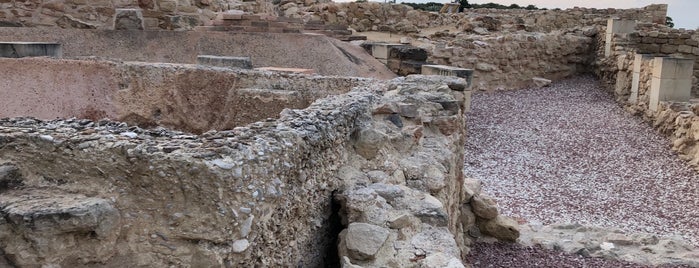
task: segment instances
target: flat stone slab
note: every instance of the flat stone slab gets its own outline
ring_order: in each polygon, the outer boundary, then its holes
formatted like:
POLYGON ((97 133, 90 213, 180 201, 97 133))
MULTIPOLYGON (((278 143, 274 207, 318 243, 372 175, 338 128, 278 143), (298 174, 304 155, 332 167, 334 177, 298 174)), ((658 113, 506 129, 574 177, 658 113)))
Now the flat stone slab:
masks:
POLYGON ((267 71, 282 72, 290 73, 311 74, 315 74, 315 71, 312 69, 295 68, 275 67, 258 67, 260 68, 255 68, 255 70, 267 71))
POLYGON ((252 69, 253 67, 250 57, 233 57, 225 56, 203 55, 197 55, 197 63, 201 65, 215 66, 220 67, 229 67, 245 69, 252 69))
POLYGON ((57 43, 35 42, 0 42, 0 57, 9 58, 36 57, 46 56, 55 57, 62 57, 62 48, 61 44, 57 43))

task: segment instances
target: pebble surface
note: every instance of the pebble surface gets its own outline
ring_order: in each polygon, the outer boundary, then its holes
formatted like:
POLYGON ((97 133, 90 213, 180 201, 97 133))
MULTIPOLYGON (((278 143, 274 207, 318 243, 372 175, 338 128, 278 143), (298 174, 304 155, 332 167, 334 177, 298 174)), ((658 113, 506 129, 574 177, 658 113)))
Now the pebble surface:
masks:
POLYGON ((680 237, 695 245, 699 244, 699 177, 691 167, 671 151, 669 140, 655 131, 646 123, 623 110, 593 77, 585 76, 557 82, 547 88, 475 93, 473 97, 472 111, 467 114, 468 137, 466 146, 465 175, 484 181, 484 191, 496 199, 503 214, 514 218, 521 223, 551 224, 556 223, 579 223, 584 225, 617 228, 627 232, 642 232, 665 236, 680 237))
MULTIPOLYGON (((570 254, 552 250, 547 250, 540 247, 526 247, 517 244, 499 242, 495 243, 478 243, 474 245, 473 249, 465 260, 474 267, 491 268, 499 267, 516 268, 529 268, 533 267, 542 268, 570 268, 591 267, 600 268, 604 267, 617 268, 645 268, 649 266, 622 261, 586 257, 576 254, 570 254)), ((686 268, 691 266, 679 265, 662 265, 661 268, 686 268)))

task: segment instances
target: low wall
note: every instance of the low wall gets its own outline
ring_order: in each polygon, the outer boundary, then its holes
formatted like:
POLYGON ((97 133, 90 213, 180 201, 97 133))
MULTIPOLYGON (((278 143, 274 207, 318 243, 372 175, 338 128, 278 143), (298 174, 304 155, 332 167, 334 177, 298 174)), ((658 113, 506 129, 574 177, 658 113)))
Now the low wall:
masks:
POLYGON ((299 34, 241 33, 209 32, 144 31, 80 30, 71 29, 17 27, 0 27, 0 41, 20 41, 53 42, 62 44, 64 57, 93 57, 108 58, 129 61, 164 62, 173 63, 197 63, 196 59, 198 55, 241 56, 250 57, 254 67, 282 67, 312 69, 320 75, 332 75, 365 77, 388 79, 395 77, 393 73, 359 47, 324 36, 299 34))
POLYGON ((541 77, 551 79, 558 79, 589 71, 588 65, 592 62, 594 53, 593 40, 583 35, 563 34, 557 32, 548 34, 538 33, 523 33, 511 34, 507 33, 498 36, 458 35, 453 40, 441 43, 437 42, 430 53, 429 62, 466 68, 474 69, 474 88, 479 89, 514 89, 532 85, 532 77, 541 77))
POLYGON ((354 87, 368 83, 368 79, 355 78, 310 76, 254 71, 233 72, 229 69, 193 65, 132 62, 114 62, 91 60, 59 60, 43 58, 23 58, 19 59, 0 59, 0 64, 6 75, 0 87, 0 91, 4 98, 0 99, 0 117, 29 116, 45 119, 77 117, 95 120, 108 118, 146 127, 158 125, 196 133, 200 133, 213 129, 228 129, 268 118, 276 118, 284 108, 303 109, 315 100, 326 96, 345 93, 354 87))

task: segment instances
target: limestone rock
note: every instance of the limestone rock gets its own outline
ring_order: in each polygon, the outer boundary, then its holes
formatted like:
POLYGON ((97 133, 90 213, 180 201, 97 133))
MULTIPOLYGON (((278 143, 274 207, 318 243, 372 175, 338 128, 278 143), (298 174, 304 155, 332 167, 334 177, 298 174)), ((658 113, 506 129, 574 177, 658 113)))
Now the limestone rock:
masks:
POLYGON ((21 186, 23 179, 19 169, 15 166, 10 164, 2 164, 0 167, 0 192, 11 189, 21 186))
POLYGON ((463 204, 460 210, 461 214, 459 219, 461 223, 464 228, 474 225, 476 221, 476 216, 471 209, 471 207, 467 204, 463 204))
POLYGON ((242 240, 237 240, 232 243, 232 248, 233 252, 238 253, 244 252, 249 246, 249 241, 246 239, 240 239, 242 240))
POLYGON ((473 33, 474 32, 481 35, 485 35, 489 33, 489 32, 486 28, 480 27, 476 27, 473 29, 473 33))
POLYGON ((440 252, 433 254, 431 254, 424 259, 422 263, 421 267, 426 268, 461 268, 465 267, 459 259, 453 256, 448 255, 440 252))
POLYGON ((350 260, 347 256, 343 256, 341 262, 341 268, 362 268, 362 266, 352 264, 350 260))
POLYGON ((59 27, 64 28, 86 29, 96 29, 97 27, 96 25, 85 22, 75 18, 74 17, 67 14, 64 14, 61 18, 56 21, 56 23, 59 27))
POLYGON ((140 9, 116 9, 115 13, 114 26, 114 30, 144 30, 144 20, 143 15, 140 9))
POLYGON ((472 197, 477 195, 481 192, 482 182, 479 180, 471 178, 465 178, 464 180, 463 187, 463 191, 464 195, 463 200, 465 202, 470 202, 470 201, 472 197))
POLYGON ((498 216, 494 219, 480 222, 479 227, 482 233, 491 236, 500 240, 514 242, 519 238, 520 234, 519 228, 517 223, 513 220, 504 216, 498 216))
POLYGON ((345 249, 350 258, 357 260, 370 260, 375 258, 375 256, 388 238, 390 232, 388 229, 374 225, 365 223, 350 223, 347 229, 343 230, 341 234, 341 242, 340 247, 345 249))
POLYGON ((364 129, 360 131, 357 140, 354 147, 357 153, 363 157, 368 160, 372 159, 376 156, 383 145, 387 139, 386 134, 374 129, 364 129))
POLYGON ((551 85, 552 81, 552 80, 547 79, 538 77, 533 77, 532 80, 536 86, 537 87, 547 87, 551 85))
POLYGON ((471 202, 471 206, 473 209, 473 211, 478 217, 489 220, 497 218, 498 212, 497 205, 496 201, 492 198, 488 196, 484 195, 480 195, 472 198, 471 202))

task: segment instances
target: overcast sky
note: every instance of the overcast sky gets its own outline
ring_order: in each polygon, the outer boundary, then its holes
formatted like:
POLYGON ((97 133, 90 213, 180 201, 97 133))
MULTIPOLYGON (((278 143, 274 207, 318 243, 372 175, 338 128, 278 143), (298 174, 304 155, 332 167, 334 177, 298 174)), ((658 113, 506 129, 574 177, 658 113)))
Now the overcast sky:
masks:
MULTIPOLYGON (((573 1, 557 0, 469 0, 470 3, 476 3, 481 4, 491 2, 509 5, 514 3, 523 6, 533 4, 541 8, 571 8, 575 6, 597 8, 636 8, 645 6, 654 3, 665 3, 669 5, 668 16, 672 17, 675 24, 675 28, 695 29, 699 27, 699 0, 663 0, 665 1, 651 0, 577 0, 573 1)), ((439 3, 451 2, 448 0, 398 0, 398 2, 441 2, 439 3)), ((334 0, 337 2, 347 2, 353 0, 334 0)))

